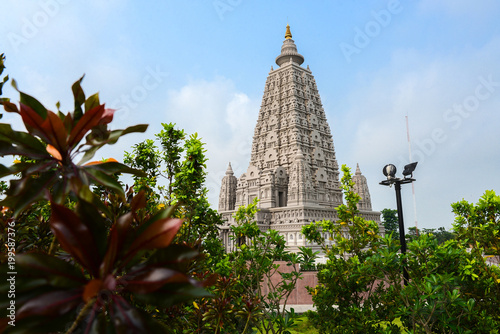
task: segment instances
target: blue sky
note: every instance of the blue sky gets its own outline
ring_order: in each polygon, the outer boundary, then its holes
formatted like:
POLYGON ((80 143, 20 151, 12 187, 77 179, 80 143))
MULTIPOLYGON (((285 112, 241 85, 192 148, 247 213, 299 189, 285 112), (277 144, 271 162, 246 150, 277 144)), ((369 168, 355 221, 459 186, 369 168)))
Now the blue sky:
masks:
MULTIPOLYGON (((106 106, 118 108, 113 126, 119 128, 141 123, 150 123, 147 134, 126 136, 117 144, 101 151, 100 156, 123 159, 123 151, 160 131, 160 122, 173 122, 190 133, 197 132, 207 144, 209 200, 216 208, 220 181, 230 160, 238 177, 248 166, 251 141, 267 75, 280 49, 288 21, 298 49, 313 72, 332 133, 338 162, 355 168, 357 162, 368 180, 374 209, 396 208, 394 190, 378 185, 383 178, 381 170, 386 163, 394 163, 400 171, 408 159, 405 115, 409 120, 413 157, 420 162, 414 174, 418 227, 450 227, 453 220, 450 203, 463 199, 475 202, 486 189, 500 190, 500 130, 500 21, 500 2, 494 0, 346 1, 259 1, 237 0, 135 1, 3 0, 0 28, 0 51, 6 54, 7 73, 18 82, 20 89, 36 97, 50 109, 60 100, 64 111, 72 107, 71 84, 85 74, 83 86, 88 95, 98 91, 106 106)), ((415 222, 411 186, 404 186, 403 196, 406 227, 415 222)), ((3 121, 22 127, 16 115, 4 114, 3 121)), ((3 94, 17 100, 17 94, 8 86, 3 94)))

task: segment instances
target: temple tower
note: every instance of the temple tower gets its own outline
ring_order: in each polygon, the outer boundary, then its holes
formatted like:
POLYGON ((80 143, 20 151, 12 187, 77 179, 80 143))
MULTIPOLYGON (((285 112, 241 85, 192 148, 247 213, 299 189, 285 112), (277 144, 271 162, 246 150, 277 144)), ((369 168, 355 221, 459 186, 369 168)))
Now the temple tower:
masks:
MULTIPOLYGON (((233 188, 228 188, 228 172, 224 178, 220 194, 219 211, 227 222, 222 232, 224 241, 228 246, 227 229, 234 223, 232 215, 239 206, 247 205, 258 197, 260 210, 257 215, 257 220, 261 229, 278 229, 285 237, 289 248, 293 251, 306 244, 300 232, 302 226, 311 222, 325 219, 336 220, 336 212, 334 208, 343 203, 339 180, 339 168, 336 158, 333 140, 321 101, 316 83, 309 66, 303 68, 304 57, 298 52, 288 24, 281 51, 276 59, 277 69, 271 68, 266 81, 260 110, 254 132, 250 162, 247 171, 238 178, 235 191, 235 206, 231 207, 229 198, 233 198, 233 188)), ((379 213, 373 212, 367 218, 379 221, 379 213)))
POLYGON ((371 199, 366 178, 361 172, 358 163, 354 177, 353 175, 353 180, 355 184, 354 186, 354 190, 361 198, 358 204, 358 210, 363 211, 372 211, 371 199))
POLYGON ((224 176, 221 183, 221 189, 219 199, 219 205, 218 210, 219 212, 226 211, 234 210, 235 208, 236 191, 237 179, 234 175, 231 165, 231 163, 229 163, 228 167, 224 176))

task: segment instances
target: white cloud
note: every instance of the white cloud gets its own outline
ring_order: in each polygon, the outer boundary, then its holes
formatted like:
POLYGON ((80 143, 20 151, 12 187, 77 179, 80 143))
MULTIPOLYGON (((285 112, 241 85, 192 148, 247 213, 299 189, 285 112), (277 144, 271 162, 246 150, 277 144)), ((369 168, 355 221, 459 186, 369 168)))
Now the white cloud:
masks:
MULTIPOLYGON (((400 170, 408 160, 408 147, 406 134, 405 115, 409 115, 413 157, 419 164, 415 173, 417 202, 420 227, 450 226, 453 220, 450 210, 445 210, 451 203, 464 197, 470 201, 476 201, 485 190, 493 188, 500 189, 500 179, 494 169, 500 162, 500 152, 498 148, 500 135, 496 128, 500 121, 500 71, 496 65, 500 52, 500 41, 496 39, 476 50, 467 48, 460 57, 438 57, 430 59, 424 54, 404 50, 396 52, 390 65, 379 72, 370 83, 352 92, 347 122, 356 122, 355 138, 350 146, 347 162, 352 168, 357 161, 369 180, 375 209, 381 210, 386 207, 395 207, 394 193, 377 184, 383 177, 380 169, 387 163, 394 163, 400 170), (456 105, 462 108, 463 115, 453 111, 456 105)), ((405 216, 410 222, 413 215, 411 191, 406 198, 405 216)))
POLYGON ((237 177, 247 169, 249 161, 253 132, 258 113, 258 101, 254 101, 245 94, 237 91, 232 81, 222 77, 217 77, 213 81, 199 80, 194 80, 180 89, 169 91, 166 106, 166 120, 175 122, 179 128, 183 128, 189 133, 197 132, 206 145, 208 161, 207 165, 208 169, 207 186, 209 190, 209 200, 213 207, 217 207, 221 180, 230 161, 237 177))

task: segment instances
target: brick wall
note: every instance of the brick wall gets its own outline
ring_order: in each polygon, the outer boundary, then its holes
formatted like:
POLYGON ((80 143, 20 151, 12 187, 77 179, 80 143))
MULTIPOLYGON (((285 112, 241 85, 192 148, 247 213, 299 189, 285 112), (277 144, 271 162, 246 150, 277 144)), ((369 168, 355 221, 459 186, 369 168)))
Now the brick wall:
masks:
MULTIPOLYGON (((311 295, 306 291, 306 286, 314 287, 318 284, 316 273, 317 275, 317 271, 307 271, 302 273, 302 279, 297 280, 297 287, 292 291, 286 305, 311 305, 313 304, 311 295)), ((285 261, 278 261, 274 263, 281 265, 278 272, 289 273, 293 270, 293 266, 287 266, 285 261)), ((271 278, 271 283, 276 284, 280 281, 281 277, 279 273, 275 273, 271 278)), ((262 285, 262 291, 265 296, 268 292, 268 287, 267 280, 265 280, 262 285)))

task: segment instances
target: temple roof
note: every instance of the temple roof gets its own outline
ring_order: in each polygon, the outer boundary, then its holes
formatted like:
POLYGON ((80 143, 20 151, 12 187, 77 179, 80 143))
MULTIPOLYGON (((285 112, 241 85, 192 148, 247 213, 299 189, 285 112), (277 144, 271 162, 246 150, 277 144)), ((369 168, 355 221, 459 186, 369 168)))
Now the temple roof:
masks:
POLYGON ((234 175, 234 173, 231 166, 231 165, 230 161, 229 164, 225 174, 228 175, 234 175))
POLYGON ((281 53, 276 59, 276 63, 280 66, 285 63, 289 63, 291 61, 300 65, 304 62, 304 57, 298 53, 297 48, 292 38, 292 35, 290 30, 290 26, 287 24, 286 30, 285 39, 281 48, 281 53))

